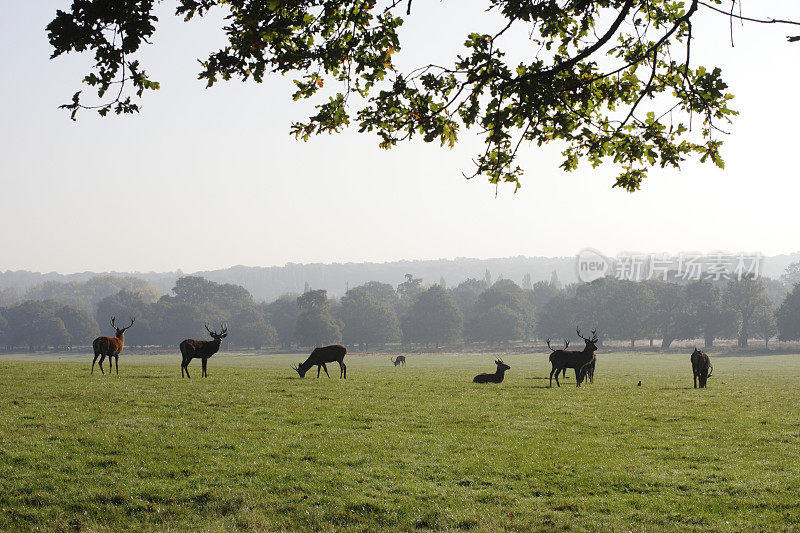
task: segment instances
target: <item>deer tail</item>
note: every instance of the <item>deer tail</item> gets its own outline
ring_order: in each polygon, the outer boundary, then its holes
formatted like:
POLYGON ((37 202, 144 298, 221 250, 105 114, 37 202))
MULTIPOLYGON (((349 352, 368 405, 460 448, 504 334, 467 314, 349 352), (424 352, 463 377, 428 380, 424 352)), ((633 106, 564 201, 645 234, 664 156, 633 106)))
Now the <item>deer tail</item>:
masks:
POLYGON ((709 374, 708 372, 707 378, 713 377, 712 376, 713 370, 713 366, 709 361, 709 374))

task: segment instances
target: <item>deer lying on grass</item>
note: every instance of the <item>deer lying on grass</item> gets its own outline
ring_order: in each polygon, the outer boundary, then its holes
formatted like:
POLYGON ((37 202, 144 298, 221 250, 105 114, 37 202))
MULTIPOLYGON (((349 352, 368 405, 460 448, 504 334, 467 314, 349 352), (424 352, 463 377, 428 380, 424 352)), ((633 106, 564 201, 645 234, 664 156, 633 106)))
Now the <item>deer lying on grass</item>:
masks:
POLYGON ((209 329, 207 322, 204 326, 214 340, 210 341, 190 339, 186 339, 180 343, 179 347, 182 355, 181 371, 183 376, 185 371, 187 378, 191 379, 188 370, 188 365, 194 357, 202 360, 202 372, 201 377, 207 377, 207 360, 219 350, 221 343, 221 339, 227 337, 227 327, 221 325, 221 331, 219 334, 209 329))
POLYGON ((394 365, 396 367, 400 365, 405 366, 406 364, 406 357, 401 355, 393 359, 390 356, 390 360, 394 365))
POLYGON ((579 388, 586 375, 589 367, 593 367, 595 360, 596 342, 599 340, 595 329, 592 333, 592 338, 587 338, 583 337, 578 328, 577 332, 578 336, 585 341, 585 348, 581 351, 570 351, 566 350, 569 344, 566 340, 564 349, 554 350, 550 347, 549 338, 547 343, 551 350, 553 350, 549 357, 552 367, 550 375, 550 388, 552 384, 553 375, 555 374, 557 386, 561 387, 557 376, 559 372, 565 373, 567 368, 573 368, 576 372, 576 384, 579 388))
POLYGON ((505 364, 502 360, 499 359, 495 361, 497 368, 495 373, 481 373, 473 378, 473 383, 501 383, 504 379, 505 371, 510 369, 511 367, 505 364))
POLYGON ((692 366, 694 381, 694 388, 698 388, 698 377, 699 379, 699 388, 706 388, 708 378, 712 376, 713 368, 708 355, 704 352, 699 350, 695 347, 690 359, 692 366))
POLYGON ((106 337, 102 336, 95 339, 93 343, 94 357, 90 374, 92 375, 96 359, 100 356, 99 367, 104 375, 103 366, 103 362, 108 355, 109 361, 109 372, 111 372, 112 358, 116 363, 116 373, 119 374, 118 369, 118 358, 124 346, 124 332, 134 324, 136 318, 131 318, 131 322, 128 327, 121 328, 117 328, 115 322, 115 317, 111 317, 111 326, 116 330, 116 337, 106 337))
POLYGON ((324 370, 330 379, 330 376, 326 367, 326 363, 338 362, 340 367, 340 378, 346 379, 346 365, 342 362, 347 352, 346 347, 339 345, 332 345, 328 346, 315 348, 306 360, 298 365, 291 367, 303 378, 309 369, 313 366, 318 366, 318 379, 320 376, 320 370, 324 370))

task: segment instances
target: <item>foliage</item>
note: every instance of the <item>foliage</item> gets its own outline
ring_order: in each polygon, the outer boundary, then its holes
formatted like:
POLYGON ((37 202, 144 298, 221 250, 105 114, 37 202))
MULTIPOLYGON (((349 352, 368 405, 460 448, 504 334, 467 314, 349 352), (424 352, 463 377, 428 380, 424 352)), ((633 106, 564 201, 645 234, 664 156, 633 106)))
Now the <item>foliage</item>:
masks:
MULTIPOLYGON (((732 97, 719 69, 692 64, 691 41, 695 19, 701 11, 724 13, 721 0, 680 2, 673 0, 589 0, 580 2, 485 0, 485 7, 500 19, 499 29, 493 22, 465 36, 462 53, 440 64, 426 63, 404 72, 396 70, 403 45, 401 29, 405 16, 426 16, 411 11, 411 1, 309 0, 303 2, 196 0, 178 0, 176 14, 188 22, 213 12, 225 14, 227 43, 201 61, 200 78, 210 85, 235 78, 260 82, 270 73, 292 76, 297 89, 293 98, 317 101, 316 114, 291 126, 295 137, 306 139, 315 134, 337 132, 354 122, 361 132, 375 132, 383 149, 416 137, 452 148, 465 128, 476 130, 486 146, 477 157, 475 175, 485 175, 491 183, 509 182, 518 187, 522 171, 516 161, 520 145, 556 142, 563 148, 563 169, 572 171, 583 160, 595 166, 609 161, 619 168, 616 186, 635 191, 651 166, 678 167, 689 155, 721 166, 719 127, 737 113, 728 106, 732 97), (539 50, 516 64, 506 58, 514 49, 515 35, 539 50)), ((153 0, 114 2, 93 0, 74 2, 68 11, 59 10, 47 29, 54 57, 73 52, 94 52, 94 64, 82 82, 95 90, 102 103, 86 106, 79 90, 65 107, 74 119, 80 108, 96 109, 101 115, 139 112, 138 103, 131 98, 160 87, 141 66, 138 56, 145 43, 150 43, 157 26, 153 0)))
POLYGON ((800 281, 794 285, 792 290, 781 305, 777 313, 777 322, 779 333, 779 339, 783 341, 800 339, 800 281))
POLYGON ((712 348, 715 338, 730 338, 736 336, 739 330, 738 315, 734 310, 726 307, 722 299, 722 292, 718 286, 707 280, 698 280, 687 283, 685 289, 686 306, 692 321, 703 336, 706 348, 712 348))
POLYGON ((359 344, 367 348, 371 345, 380 345, 399 340, 400 336, 399 322, 395 310, 386 303, 377 300, 366 287, 357 287, 348 291, 341 301, 340 317, 344 325, 342 336, 343 341, 347 344, 359 344))
POLYGON ((294 336, 300 346, 320 346, 341 342, 341 325, 331 314, 326 290, 314 290, 305 293, 297 298, 297 305, 300 310, 295 327, 294 336))
POLYGON ((770 305, 761 305, 755 309, 751 318, 752 322, 752 330, 755 337, 765 340, 765 348, 768 348, 769 340, 778 333, 776 317, 774 308, 770 305))
POLYGON ((740 328, 738 336, 738 343, 740 347, 747 347, 748 339, 751 335, 751 319, 756 309, 770 304, 766 294, 763 280, 750 276, 744 276, 740 279, 733 278, 726 285, 723 296, 726 306, 738 313, 740 321, 740 328))
POLYGON ((289 348, 294 340, 294 333, 299 312, 297 302, 298 296, 293 294, 288 294, 279 298, 267 305, 266 312, 269 322, 275 327, 280 345, 285 348, 289 348))
POLYGON ((526 338, 527 329, 526 317, 517 310, 502 304, 498 304, 482 312, 468 322, 465 332, 465 337, 471 341, 485 341, 490 343, 507 342, 526 338))
POLYGON ((404 342, 435 344, 457 341, 461 338, 463 325, 463 316, 453 300, 449 292, 438 285, 435 285, 421 292, 409 310, 402 318, 402 332, 404 342))
POLYGON ((86 281, 73 281, 69 282, 47 281, 31 288, 26 291, 25 298, 31 300, 53 300, 66 305, 80 308, 88 312, 93 313, 98 302, 104 298, 124 290, 139 294, 144 302, 156 301, 160 295, 154 287, 145 281, 136 277, 96 276, 86 281))

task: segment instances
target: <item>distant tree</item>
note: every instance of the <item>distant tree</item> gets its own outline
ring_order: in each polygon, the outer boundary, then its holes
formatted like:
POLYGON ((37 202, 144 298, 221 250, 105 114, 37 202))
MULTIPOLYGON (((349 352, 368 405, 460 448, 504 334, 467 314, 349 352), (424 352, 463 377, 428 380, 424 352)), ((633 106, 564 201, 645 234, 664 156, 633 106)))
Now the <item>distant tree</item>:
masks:
POLYGON ((800 262, 795 262, 790 264, 787 268, 785 272, 781 277, 781 281, 788 287, 793 287, 795 283, 800 283, 800 262))
POLYGON ((406 281, 398 285, 397 289, 397 293, 400 300, 400 306, 397 313, 403 313, 412 306, 416 299, 423 290, 422 283, 422 278, 416 278, 411 274, 405 274, 406 281))
POLYGON ((60 347, 70 345, 70 335, 62 320, 53 314, 36 323, 36 328, 39 332, 39 343, 47 346, 60 347))
POLYGON ((573 338, 576 327, 580 326, 578 319, 578 302, 576 296, 570 296, 564 292, 559 292, 540 307, 536 308, 536 332, 538 337, 542 339, 568 339, 573 338))
POLYGON ((125 290, 121 290, 117 293, 102 299, 98 302, 95 316, 102 334, 108 335, 108 333, 102 333, 108 331, 111 317, 116 317, 120 322, 132 318, 137 318, 136 326, 126 333, 126 343, 133 345, 142 344, 140 336, 144 337, 145 333, 144 320, 148 315, 148 305, 143 299, 141 294, 125 290))
POLYGON ((368 350, 370 345, 383 344, 399 340, 400 336, 399 322, 394 309, 385 303, 377 300, 364 287, 358 287, 348 291, 341 301, 340 316, 344 324, 342 335, 343 343, 351 345, 359 344, 368 350))
POLYGON ((787 285, 780 281, 774 279, 763 277, 765 278, 761 278, 765 288, 765 293, 771 304, 774 309, 777 309, 783 301, 788 293, 791 284, 787 285))
POLYGON ((204 325, 208 320, 202 316, 200 310, 201 306, 185 302, 175 301, 165 296, 150 309, 157 319, 152 324, 155 343, 165 347, 177 347, 180 342, 186 338, 205 339, 207 335, 204 325))
POLYGON ((297 298, 297 304, 300 310, 295 327, 294 337, 301 346, 321 346, 341 341, 341 325, 331 314, 326 290, 311 290, 297 298))
POLYGON ((527 324, 526 317, 520 312, 505 305, 500 304, 482 312, 469 321, 466 328, 465 335, 469 340, 485 341, 491 343, 505 343, 510 341, 524 339, 527 333, 527 324))
POLYGON ((647 334, 647 327, 651 322, 651 317, 656 307, 656 300, 650 288, 642 283, 625 280, 613 284, 614 292, 609 302, 610 306, 609 336, 613 338, 630 340, 631 349, 635 347, 635 340, 641 338, 647 334))
POLYGON ((530 273, 525 273, 523 277, 521 285, 522 289, 527 291, 532 289, 532 279, 530 273))
POLYGON ((680 285, 655 279, 644 281, 654 296, 657 303, 647 326, 648 335, 659 335, 662 339, 661 348, 668 349, 674 340, 692 338, 699 334, 697 326, 692 320, 687 304, 685 292, 680 285))
POLYGON ((286 349, 290 348, 294 338, 294 334, 299 313, 299 308, 297 304, 298 296, 293 294, 286 294, 267 305, 266 312, 268 320, 276 329, 279 341, 282 347, 286 349))
POLYGON ((462 282, 456 287, 450 290, 450 292, 456 304, 467 321, 471 320, 475 315, 475 306, 481 293, 485 291, 488 287, 484 280, 478 280, 474 278, 469 278, 462 282))
POLYGON ((747 347, 749 338, 752 334, 751 327, 751 321, 754 311, 760 307, 768 304, 768 300, 762 280, 751 276, 744 276, 740 279, 733 278, 726 285, 723 296, 726 306, 738 313, 740 321, 740 328, 738 336, 738 347, 747 347))
POLYGON ((460 340, 463 327, 463 316, 447 290, 435 285, 421 293, 407 313, 403 316, 402 325, 403 338, 405 342, 425 343, 426 346, 432 343, 438 348, 440 344, 460 340))
POLYGON ((4 317, 7 322, 5 344, 10 347, 19 346, 27 346, 30 352, 34 352, 37 346, 55 345, 59 344, 66 345, 69 341, 66 329, 61 321, 55 317, 55 310, 61 305, 52 301, 40 301, 26 300, 8 308, 4 312, 4 317))
POLYGON ((490 310, 499 306, 508 308, 516 312, 523 323, 523 336, 514 338, 524 339, 533 333, 534 315, 534 310, 525 293, 513 280, 498 279, 498 281, 478 296, 475 306, 475 312, 478 316, 482 316, 484 325, 497 322, 486 318, 490 310))
POLYGON ((13 305, 19 302, 23 299, 19 291, 16 287, 7 287, 5 288, 0 288, 0 307, 8 307, 13 305))
POLYGON ((375 281, 371 281, 354 288, 362 289, 377 301, 391 308, 396 310, 399 302, 399 298, 397 293, 392 285, 375 281))
POLYGON ((778 333, 775 311, 770 302, 765 305, 762 305, 755 309, 752 316, 752 330, 755 337, 765 340, 765 349, 768 349, 769 340, 778 333))
POLYGON ((6 337, 8 334, 8 323, 4 316, 6 310, 4 307, 0 307, 0 346, 6 346, 6 337))
POLYGON ((68 346, 79 345, 90 345, 95 338, 100 335, 100 331, 99 326, 95 318, 85 310, 69 306, 63 306, 55 312, 55 316, 61 320, 65 327, 69 335, 69 339, 68 346))
POLYGON ((722 298, 722 290, 709 280, 696 280, 688 283, 684 288, 687 308, 693 322, 704 339, 705 348, 712 348, 716 338, 727 338, 736 336, 739 328, 738 319, 738 314, 724 305, 722 298))
POLYGON ((531 295, 529 299, 534 307, 538 309, 545 305, 546 303, 560 292, 560 288, 553 284, 552 282, 538 281, 533 286, 531 295))
POLYGON ((491 274, 488 268, 485 271, 484 281, 487 287, 492 285, 493 282, 491 274))
POLYGON ((562 284, 558 276, 557 272, 553 269, 551 276, 550 283, 554 288, 558 289, 562 289, 562 284))
POLYGON ((28 289, 25 298, 33 300, 52 300, 93 313, 98 302, 102 299, 117 293, 122 290, 138 293, 146 303, 154 302, 160 295, 157 289, 144 280, 131 276, 124 277, 106 275, 93 277, 89 280, 64 282, 58 281, 48 281, 28 289))
POLYGON ((237 346, 259 349, 265 346, 272 346, 278 344, 278 335, 276 329, 265 319, 265 311, 255 306, 252 306, 241 310, 235 315, 231 319, 229 327, 229 336, 232 345, 237 346))
POLYGON ((777 315, 777 324, 779 332, 779 339, 783 341, 796 340, 800 340, 800 281, 794 285, 792 290, 785 299, 778 310, 777 315))

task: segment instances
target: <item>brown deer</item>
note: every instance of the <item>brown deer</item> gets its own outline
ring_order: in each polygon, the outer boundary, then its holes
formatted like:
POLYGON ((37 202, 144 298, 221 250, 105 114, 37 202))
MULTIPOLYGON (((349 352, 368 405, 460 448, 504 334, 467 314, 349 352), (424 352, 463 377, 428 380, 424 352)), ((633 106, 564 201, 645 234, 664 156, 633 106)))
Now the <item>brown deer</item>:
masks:
POLYGON ((498 358, 495 362, 497 366, 495 373, 481 373, 473 378, 473 383, 501 383, 504 379, 505 371, 510 369, 511 367, 498 358))
POLYGON ((318 366, 318 379, 320 376, 320 371, 324 370, 330 379, 330 376, 326 367, 326 363, 338 362, 340 367, 340 378, 346 379, 346 366, 343 361, 347 351, 346 347, 339 345, 332 345, 328 346, 315 348, 307 359, 303 362, 296 366, 292 366, 293 370, 297 371, 300 377, 303 378, 309 369, 313 366, 318 366))
POLYGON ((706 388, 707 384, 707 379, 712 376, 713 368, 708 355, 704 352, 699 350, 695 347, 693 352, 690 357, 694 380, 694 388, 698 388, 698 378, 699 380, 699 388, 706 388))
POLYGON ((406 357, 401 355, 393 359, 390 356, 390 361, 393 363, 395 367, 402 365, 402 366, 406 366, 406 357))
POLYGON ((194 357, 202 360, 202 372, 201 377, 207 377, 207 360, 220 350, 221 340, 227 336, 227 327, 221 325, 221 329, 220 333, 210 330, 206 322, 205 327, 213 339, 212 341, 190 339, 186 339, 180 343, 179 347, 182 355, 181 371, 183 376, 185 371, 187 378, 191 379, 188 370, 188 365, 194 357))
POLYGON ((115 317, 111 317, 111 326, 116 330, 116 337, 108 337, 100 336, 93 341, 94 357, 90 374, 93 374, 94 365, 97 360, 98 356, 100 356, 99 366, 103 375, 103 362, 108 355, 109 360, 109 372, 111 372, 112 359, 116 364, 116 373, 119 374, 118 369, 118 362, 119 356, 124 346, 124 332, 134 324, 136 318, 131 318, 131 322, 128 327, 118 328, 115 323, 115 317))
POLYGON ((567 350, 568 344, 566 340, 564 349, 554 350, 551 348, 548 340, 548 347, 553 351, 549 357, 552 367, 550 375, 550 388, 552 384, 553 375, 555 374, 557 386, 561 387, 557 376, 560 371, 565 374, 567 368, 573 368, 576 372, 576 384, 579 388, 581 383, 586 376, 587 370, 595 361, 595 352, 597 348, 596 344, 598 340, 596 329, 592 331, 592 338, 587 338, 582 336, 577 328, 577 335, 586 342, 583 351, 567 350))

